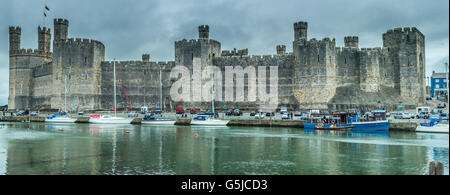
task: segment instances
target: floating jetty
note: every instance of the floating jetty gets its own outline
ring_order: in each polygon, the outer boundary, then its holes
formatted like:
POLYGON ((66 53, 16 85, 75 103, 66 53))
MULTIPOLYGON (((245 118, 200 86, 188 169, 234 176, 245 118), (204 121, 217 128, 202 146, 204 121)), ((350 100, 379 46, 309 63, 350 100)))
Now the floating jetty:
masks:
MULTIPOLYGON (((247 119, 231 119, 227 126, 243 126, 266 127, 282 127, 299 128, 303 128, 306 121, 296 120, 269 120, 247 119)), ((404 121, 399 122, 392 122, 391 121, 389 131, 409 131, 414 132, 417 126, 417 122, 404 121)), ((14 117, 8 116, 2 116, 0 121, 7 122, 45 122, 45 117, 31 116, 32 117, 26 116, 18 116, 14 117)), ((181 125, 186 126, 190 125, 192 118, 177 118, 175 125, 181 125)), ((88 123, 90 117, 77 117, 76 123, 88 123)), ((130 124, 141 124, 142 118, 135 118, 130 124)))

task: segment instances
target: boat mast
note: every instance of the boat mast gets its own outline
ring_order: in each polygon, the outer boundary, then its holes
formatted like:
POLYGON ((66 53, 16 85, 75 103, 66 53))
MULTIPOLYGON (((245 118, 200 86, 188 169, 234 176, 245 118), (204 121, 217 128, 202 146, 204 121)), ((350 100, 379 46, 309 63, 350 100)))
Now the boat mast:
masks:
POLYGON ((159 77, 160 81, 160 106, 161 112, 163 110, 162 105, 162 77, 161 72, 162 74, 161 68, 160 66, 159 75, 160 79, 159 77))
POLYGON ((212 109, 213 115, 215 118, 215 114, 214 101, 214 93, 215 95, 214 90, 214 72, 212 72, 212 95, 211 93, 212 97, 212 109))
POLYGON ((67 86, 67 75, 65 75, 65 82, 64 87, 65 85, 65 89, 64 92, 65 90, 64 95, 64 111, 66 114, 66 100, 67 86))
POLYGON ((114 67, 113 73, 114 75, 114 112, 116 118, 116 109, 117 111, 116 102, 116 72, 115 57, 114 59, 114 63, 113 61, 114 67))

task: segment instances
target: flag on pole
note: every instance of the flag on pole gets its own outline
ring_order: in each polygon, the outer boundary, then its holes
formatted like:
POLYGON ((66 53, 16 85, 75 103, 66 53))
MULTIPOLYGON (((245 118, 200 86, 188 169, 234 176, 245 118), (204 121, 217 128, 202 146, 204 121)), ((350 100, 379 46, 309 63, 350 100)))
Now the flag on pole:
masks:
POLYGON ((44 17, 46 17, 47 16, 45 12, 44 13, 44 17))
POLYGON ((50 10, 47 5, 45 5, 45 9, 48 11, 50 11, 50 10))
POLYGON ((115 106, 113 106, 113 112, 115 110, 115 106))

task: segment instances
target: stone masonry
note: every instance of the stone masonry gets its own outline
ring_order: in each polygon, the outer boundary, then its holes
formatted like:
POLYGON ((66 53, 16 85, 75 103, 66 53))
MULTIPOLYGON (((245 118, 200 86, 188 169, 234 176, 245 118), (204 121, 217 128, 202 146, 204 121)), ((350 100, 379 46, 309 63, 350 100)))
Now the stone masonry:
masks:
POLYGON ((193 69, 193 59, 199 59, 202 67, 214 65, 218 68, 222 82, 217 89, 216 94, 224 94, 225 70, 231 66, 235 71, 233 90, 238 85, 244 85, 244 97, 235 98, 244 101, 230 101, 223 98, 215 99, 216 109, 237 108, 248 110, 257 109, 262 102, 258 99, 254 101, 248 100, 248 71, 259 66, 278 66, 278 105, 300 110, 313 109, 343 110, 352 108, 375 109, 393 109, 398 105, 414 107, 425 103, 425 39, 423 34, 414 27, 398 28, 389 30, 382 35, 383 47, 369 48, 359 48, 358 36, 344 36, 345 46, 338 47, 334 38, 307 39, 308 23, 303 21, 294 23, 294 38, 291 52, 286 52, 286 45, 274 46, 275 54, 259 56, 248 56, 248 49, 221 50, 221 42, 210 38, 210 28, 207 24, 198 27, 199 39, 175 41, 175 61, 163 62, 152 62, 148 53, 142 55, 142 60, 132 61, 105 61, 105 47, 100 41, 77 38, 69 38, 69 21, 64 19, 54 19, 54 37, 51 43, 51 29, 44 27, 38 27, 38 49, 21 49, 21 27, 9 27, 10 50, 10 71, 8 107, 13 110, 21 109, 59 111, 64 109, 64 99, 66 98, 66 109, 71 112, 78 111, 111 110, 113 106, 113 65, 116 65, 117 98, 118 110, 130 108, 125 94, 125 90, 133 110, 145 106, 160 106, 160 98, 164 110, 171 111, 178 105, 210 109, 212 102, 174 102, 169 93, 171 86, 177 79, 170 79, 170 71, 177 65, 184 65, 190 70, 192 78, 199 75, 193 69), (244 83, 235 83, 238 76, 243 77, 244 83), (53 42, 53 51, 49 50, 53 42))

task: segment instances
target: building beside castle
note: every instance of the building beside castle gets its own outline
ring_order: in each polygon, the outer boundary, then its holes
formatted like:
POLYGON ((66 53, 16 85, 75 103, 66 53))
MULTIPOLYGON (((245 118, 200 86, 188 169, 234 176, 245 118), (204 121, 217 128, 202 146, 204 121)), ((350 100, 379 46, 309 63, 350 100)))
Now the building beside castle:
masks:
MULTIPOLYGON (((9 27, 10 50, 9 95, 8 103, 9 109, 52 110, 63 110, 65 94, 65 76, 68 81, 67 107, 68 111, 81 110, 110 110, 113 106, 113 63, 117 66, 117 108, 128 108, 128 103, 122 86, 126 87, 127 94, 133 108, 156 105, 162 100, 164 109, 168 110, 180 105, 208 108, 210 102, 173 102, 169 94, 170 87, 174 80, 170 78, 170 71, 177 65, 183 65, 189 68, 192 73, 193 58, 199 58, 202 66, 214 65, 220 68, 224 74, 226 66, 278 66, 278 94, 279 106, 286 106, 292 109, 320 109, 339 110, 353 108, 364 108, 369 109, 380 108, 393 109, 398 105, 413 107, 425 103, 425 36, 416 28, 397 28, 383 33, 383 47, 375 48, 358 48, 358 36, 344 37, 345 46, 337 47, 335 39, 325 38, 321 40, 307 39, 307 22, 298 22, 294 24, 293 52, 286 52, 286 45, 275 46, 276 55, 248 56, 248 49, 236 50, 221 50, 221 42, 209 38, 209 26, 205 25, 199 26, 199 39, 175 41, 175 61, 163 62, 150 61, 150 54, 143 54, 140 61, 105 61, 105 46, 100 41, 77 38, 69 38, 69 21, 64 19, 54 19, 53 43, 51 39, 51 30, 45 27, 38 27, 38 49, 21 49, 21 27, 9 27), (49 51, 52 42, 54 51, 49 51)), ((222 107, 248 109, 256 109, 260 102, 234 102, 220 101, 216 103, 218 110, 222 107)))

